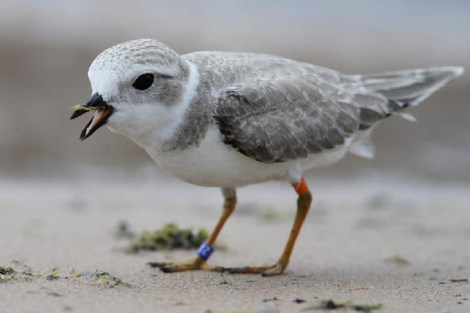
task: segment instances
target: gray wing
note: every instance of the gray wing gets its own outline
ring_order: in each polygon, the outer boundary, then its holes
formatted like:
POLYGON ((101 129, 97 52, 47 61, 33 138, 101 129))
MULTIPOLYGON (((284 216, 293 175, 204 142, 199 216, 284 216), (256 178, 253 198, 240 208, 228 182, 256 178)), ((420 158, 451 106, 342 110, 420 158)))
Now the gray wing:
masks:
POLYGON ((291 62, 275 71, 271 65, 265 74, 268 78, 255 79, 229 88, 223 92, 219 99, 213 116, 224 137, 225 142, 249 157, 264 163, 282 162, 306 157, 312 153, 317 153, 334 147, 343 143, 347 137, 356 132, 366 130, 386 117, 397 114, 410 105, 416 105, 454 78, 462 74, 463 69, 459 67, 449 67, 422 69, 367 75, 344 75, 321 67, 291 62))
MULTIPOLYGON (((367 119, 376 120, 373 115, 361 113, 362 109, 349 101, 355 96, 342 89, 338 83, 328 83, 324 81, 309 81, 304 78, 287 77, 279 79, 258 79, 246 84, 232 87, 225 91, 220 97, 213 117, 216 121, 220 130, 224 136, 224 141, 246 156, 264 163, 282 162, 306 157, 312 153, 318 153, 344 143, 345 139, 361 127, 362 118, 367 125, 367 119)), ((371 104, 374 108, 371 112, 378 115, 376 104, 371 104)))

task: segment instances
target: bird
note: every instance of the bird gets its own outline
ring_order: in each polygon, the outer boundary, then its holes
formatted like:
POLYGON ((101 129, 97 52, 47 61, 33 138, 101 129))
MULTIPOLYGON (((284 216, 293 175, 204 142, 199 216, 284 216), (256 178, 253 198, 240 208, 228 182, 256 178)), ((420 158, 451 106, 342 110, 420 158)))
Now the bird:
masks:
POLYGON ((267 54, 237 52, 201 51, 181 55, 159 41, 152 39, 138 39, 115 45, 103 51, 91 63, 88 73, 92 91, 85 103, 76 107, 70 118, 74 119, 90 111, 94 114, 79 136, 83 141, 105 124, 113 132, 125 135, 145 150, 161 169, 179 179, 195 185, 220 188, 224 199, 222 214, 208 238, 198 249, 195 257, 182 262, 149 262, 150 266, 158 268, 167 273, 195 270, 259 274, 270 276, 282 274, 288 266, 296 240, 312 203, 312 194, 304 177, 308 170, 337 162, 349 153, 372 159, 375 151, 370 139, 371 132, 386 118, 396 115, 412 119, 406 109, 417 105, 450 81, 463 73, 464 68, 456 66, 435 67, 361 75, 349 75, 324 67, 267 54), (297 195, 296 214, 290 234, 278 260, 272 264, 254 266, 230 267, 212 265, 208 261, 219 233, 235 209, 237 202, 236 188, 273 180, 290 183, 297 195))

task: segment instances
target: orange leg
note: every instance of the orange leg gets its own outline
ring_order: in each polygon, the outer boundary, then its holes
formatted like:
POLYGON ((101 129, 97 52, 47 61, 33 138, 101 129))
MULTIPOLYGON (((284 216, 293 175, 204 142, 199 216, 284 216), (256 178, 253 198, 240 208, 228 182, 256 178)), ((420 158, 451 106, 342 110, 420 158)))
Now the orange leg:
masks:
MULTIPOLYGON (((166 273, 178 272, 192 270, 207 270, 220 272, 261 274, 264 276, 270 276, 282 274, 288 265, 296 240, 310 208, 312 200, 312 196, 303 177, 300 182, 292 185, 298 195, 297 204, 297 211, 293 226, 283 252, 278 260, 275 264, 260 266, 251 266, 234 268, 230 268, 208 265, 206 262, 207 258, 204 253, 200 253, 197 257, 188 261, 175 263, 169 262, 153 262, 149 263, 150 266, 159 268, 166 273)), ((223 189, 225 199, 223 212, 221 217, 215 228, 207 240, 206 244, 211 248, 215 242, 218 235, 227 220, 234 210, 236 205, 236 197, 234 189, 223 189)))
POLYGON ((206 262, 212 252, 216 240, 226 221, 234 211, 237 201, 235 189, 223 188, 222 190, 224 197, 224 205, 222 214, 217 224, 204 245, 200 249, 197 256, 195 258, 188 261, 180 262, 149 262, 148 264, 152 267, 158 267, 164 272, 168 273, 192 270, 201 270, 222 271, 222 268, 209 265, 206 262), (207 249, 212 250, 207 254, 207 249))
POLYGON ((264 276, 270 276, 282 274, 288 264, 297 238, 311 205, 312 200, 312 196, 304 179, 302 178, 298 184, 291 184, 298 195, 297 206, 297 211, 294 223, 287 242, 284 248, 283 252, 278 260, 275 264, 263 266, 251 266, 235 268, 224 268, 220 270, 232 273, 260 273, 264 276))

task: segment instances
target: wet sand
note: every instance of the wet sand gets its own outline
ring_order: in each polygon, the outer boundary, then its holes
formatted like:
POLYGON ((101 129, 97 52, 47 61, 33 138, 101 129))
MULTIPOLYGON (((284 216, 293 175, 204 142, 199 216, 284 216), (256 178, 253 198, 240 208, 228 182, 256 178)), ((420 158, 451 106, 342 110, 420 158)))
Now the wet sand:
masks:
MULTIPOLYGON (((283 276, 264 278, 257 275, 233 275, 199 271, 173 274, 165 274, 146 266, 146 262, 160 260, 183 260, 194 256, 195 251, 124 253, 121 249, 129 244, 128 240, 116 237, 117 226, 122 220, 129 224, 130 230, 138 233, 144 229, 155 230, 168 221, 183 226, 212 228, 220 213, 221 195, 218 189, 196 187, 171 180, 130 180, 101 178, 91 180, 79 179, 74 181, 0 180, 0 265, 18 267, 22 264, 29 266, 34 273, 49 274, 55 266, 61 269, 58 279, 39 278, 0 283, 0 312, 282 312, 299 312, 310 307, 319 299, 350 300, 354 303, 381 303, 383 307, 379 312, 470 312, 470 282, 450 280, 470 279, 470 214, 467 185, 433 184, 414 181, 367 179, 346 180, 309 179, 315 198, 315 202, 297 243, 290 265, 283 276), (71 273, 72 268, 80 272, 104 271, 124 282, 118 285, 71 273)), ((277 182, 241 188, 238 193, 240 205, 219 238, 229 248, 225 251, 215 251, 210 263, 228 266, 262 264, 276 260, 287 237, 294 214, 295 196, 290 187, 277 182)))

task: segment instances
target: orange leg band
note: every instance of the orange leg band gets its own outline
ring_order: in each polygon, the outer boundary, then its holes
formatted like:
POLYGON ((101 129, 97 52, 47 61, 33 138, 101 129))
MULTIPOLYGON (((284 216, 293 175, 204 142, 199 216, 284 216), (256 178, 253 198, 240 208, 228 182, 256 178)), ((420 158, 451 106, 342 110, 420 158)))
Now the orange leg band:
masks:
POLYGON ((304 194, 309 191, 308 185, 307 184, 304 178, 301 178, 301 181, 298 183, 297 184, 293 183, 292 186, 299 196, 303 195, 304 194))

